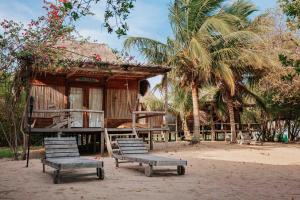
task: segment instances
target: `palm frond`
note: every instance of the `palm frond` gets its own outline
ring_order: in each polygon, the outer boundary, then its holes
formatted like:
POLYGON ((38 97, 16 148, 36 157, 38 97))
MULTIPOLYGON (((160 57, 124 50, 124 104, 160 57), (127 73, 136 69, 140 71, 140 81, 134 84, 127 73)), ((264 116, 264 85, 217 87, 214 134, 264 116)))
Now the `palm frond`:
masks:
POLYGON ((211 63, 212 63, 210 54, 205 45, 201 44, 196 38, 192 38, 190 43, 189 50, 190 58, 191 56, 192 60, 196 60, 198 66, 202 71, 209 72, 210 70, 211 63))
POLYGON ((127 51, 128 50, 132 48, 135 48, 141 52, 143 56, 151 62, 156 64, 160 64, 167 63, 168 61, 168 46, 165 44, 158 41, 147 38, 139 37, 128 37, 124 42, 124 47, 127 51))
POLYGON ((223 17, 224 16, 220 16, 216 15, 218 16, 212 16, 207 18, 201 26, 200 28, 199 26, 199 31, 197 32, 204 33, 217 35, 222 34, 220 35, 225 35, 231 33, 233 28, 228 22, 227 23, 223 17))
POLYGON ((189 30, 194 31, 192 32, 197 32, 202 25, 204 21, 205 21, 207 17, 212 16, 217 13, 217 12, 221 7, 225 0, 190 0, 188 6, 188 24, 189 30))
POLYGON ((267 108, 266 107, 264 100, 258 95, 250 89, 248 88, 243 84, 239 83, 239 85, 238 86, 240 91, 245 98, 249 98, 255 101, 257 106, 258 106, 262 109, 266 111, 267 108))
POLYGON ((227 112, 227 107, 224 101, 223 96, 223 94, 220 90, 216 93, 215 98, 215 109, 217 110, 215 110, 217 117, 223 121, 225 121, 225 120, 227 116, 228 110, 227 112))
POLYGON ((230 92, 231 96, 233 96, 235 92, 235 80, 233 72, 230 67, 230 66, 224 63, 218 63, 218 65, 214 68, 214 72, 217 78, 225 83, 227 87, 230 92))
POLYGON ((237 0, 230 5, 225 5, 223 9, 226 11, 226 12, 239 17, 244 23, 249 23, 250 21, 249 17, 255 12, 258 11, 258 10, 255 4, 248 0, 237 0))

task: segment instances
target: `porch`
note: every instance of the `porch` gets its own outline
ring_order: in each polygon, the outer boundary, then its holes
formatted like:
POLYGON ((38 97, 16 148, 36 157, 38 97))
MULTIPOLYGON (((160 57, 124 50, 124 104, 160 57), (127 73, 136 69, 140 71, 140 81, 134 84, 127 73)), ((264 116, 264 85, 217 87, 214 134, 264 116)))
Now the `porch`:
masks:
MULTIPOLYGON (((62 109, 60 110, 33 110, 33 114, 47 114, 52 113, 54 117, 59 117, 59 120, 53 120, 53 124, 49 126, 36 128, 34 126, 36 122, 36 119, 33 119, 31 134, 37 134, 43 137, 56 135, 58 134, 72 136, 76 136, 78 145, 83 149, 88 149, 95 154, 98 150, 102 155, 105 150, 106 144, 113 140, 117 137, 125 137, 131 135, 135 132, 139 135, 147 135, 147 139, 143 137, 144 140, 150 144, 150 150, 153 150, 153 134, 161 134, 165 142, 168 142, 171 138, 168 127, 161 124, 160 127, 151 125, 151 119, 149 124, 142 124, 137 123, 138 119, 155 117, 159 116, 163 119, 166 113, 163 111, 132 111, 132 122, 126 123, 127 126, 131 124, 131 127, 125 127, 123 126, 115 128, 106 128, 104 125, 104 111, 87 110, 73 109, 62 109), (73 127, 74 121, 72 118, 72 113, 81 113, 81 115, 99 114, 98 127, 73 127)), ((175 135, 175 140, 177 139, 175 135)))

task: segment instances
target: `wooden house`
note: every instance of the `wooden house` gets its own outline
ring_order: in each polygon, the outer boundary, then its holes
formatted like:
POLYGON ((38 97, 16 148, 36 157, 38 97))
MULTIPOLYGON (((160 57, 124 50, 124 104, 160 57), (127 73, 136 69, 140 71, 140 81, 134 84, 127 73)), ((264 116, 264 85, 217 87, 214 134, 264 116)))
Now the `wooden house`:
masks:
MULTIPOLYGON (((147 86, 147 79, 159 75, 166 75, 170 69, 165 67, 151 65, 131 64, 119 59, 107 45, 95 43, 82 43, 74 41, 63 42, 66 49, 66 57, 80 63, 78 66, 72 66, 52 71, 41 71, 32 73, 30 79, 31 89, 30 93, 34 100, 33 116, 34 124, 31 132, 42 134, 51 133, 76 134, 80 136, 79 143, 93 143, 94 150, 99 149, 102 153, 104 149, 104 136, 105 132, 122 132, 131 131, 133 127, 138 131, 144 131, 151 130, 151 127, 138 124, 138 119, 146 116, 144 115, 155 116, 165 114, 166 109, 160 112, 148 112, 140 110, 139 101, 139 97, 143 94, 145 86, 147 86), (99 148, 95 146, 97 140, 100 143, 99 148)), ((155 127, 159 130, 166 130, 165 124, 161 124, 161 129, 155 127)))

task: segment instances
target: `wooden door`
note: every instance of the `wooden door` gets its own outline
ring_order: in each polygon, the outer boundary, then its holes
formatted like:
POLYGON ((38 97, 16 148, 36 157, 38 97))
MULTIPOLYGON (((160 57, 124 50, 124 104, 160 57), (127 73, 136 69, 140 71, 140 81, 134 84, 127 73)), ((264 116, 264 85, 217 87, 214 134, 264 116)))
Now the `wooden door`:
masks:
MULTIPOLYGON (((83 109, 83 88, 72 87, 70 88, 69 101, 70 105, 70 109, 83 109)), ((83 127, 83 113, 81 112, 70 112, 71 118, 72 120, 71 127, 83 127)))
MULTIPOLYGON (((103 92, 102 88, 89 88, 89 110, 102 111, 103 97, 103 92)), ((89 113, 89 127, 103 127, 103 122, 101 122, 101 114, 99 113, 91 113, 93 112, 89 113)))

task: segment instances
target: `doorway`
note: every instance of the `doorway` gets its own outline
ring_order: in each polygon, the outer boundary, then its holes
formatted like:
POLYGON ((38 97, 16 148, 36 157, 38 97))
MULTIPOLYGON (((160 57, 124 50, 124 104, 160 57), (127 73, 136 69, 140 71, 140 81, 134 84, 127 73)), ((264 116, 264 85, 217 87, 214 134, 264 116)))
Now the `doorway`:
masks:
MULTIPOLYGON (((89 110, 98 111, 102 111, 103 93, 103 88, 71 87, 70 90, 69 97, 69 101, 70 109, 89 110)), ((79 112, 73 111, 75 112, 70 112, 70 115, 72 120, 71 127, 87 128, 90 127, 103 127, 103 124, 101 124, 101 114, 99 113, 87 112, 79 112)))

